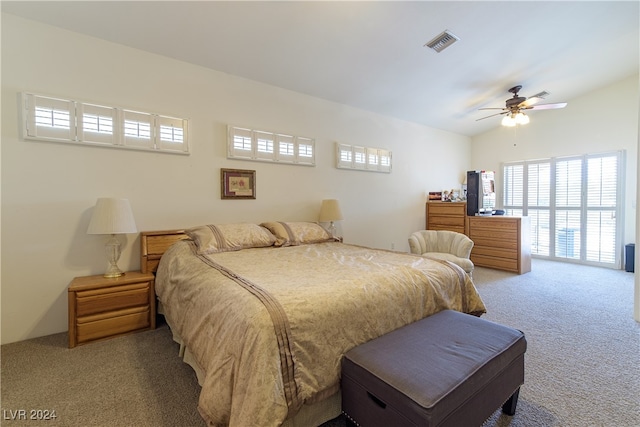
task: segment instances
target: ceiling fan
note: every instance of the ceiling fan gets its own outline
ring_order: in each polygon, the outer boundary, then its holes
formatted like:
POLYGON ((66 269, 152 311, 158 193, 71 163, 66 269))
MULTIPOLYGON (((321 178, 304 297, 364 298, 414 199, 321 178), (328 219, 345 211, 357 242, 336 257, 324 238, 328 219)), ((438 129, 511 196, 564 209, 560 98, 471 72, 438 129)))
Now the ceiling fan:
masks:
POLYGON ((506 100, 506 104, 504 108, 480 108, 480 110, 502 110, 502 112, 490 115, 476 120, 477 121, 500 115, 505 115, 502 121, 503 126, 514 126, 517 124, 524 124, 529 123, 529 117, 522 111, 527 110, 534 110, 555 109, 564 108, 567 104, 566 102, 550 104, 537 104, 550 94, 544 91, 527 98, 517 95, 523 86, 518 85, 507 90, 514 95, 512 98, 506 100))

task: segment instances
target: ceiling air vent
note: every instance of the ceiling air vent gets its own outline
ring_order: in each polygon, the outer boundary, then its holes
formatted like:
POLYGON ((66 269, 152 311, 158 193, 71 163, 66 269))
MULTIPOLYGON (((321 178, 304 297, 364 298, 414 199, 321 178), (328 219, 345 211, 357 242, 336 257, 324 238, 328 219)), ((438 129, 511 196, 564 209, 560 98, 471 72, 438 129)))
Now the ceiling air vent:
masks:
POLYGON ((434 50, 439 53, 459 40, 459 38, 447 30, 446 30, 440 34, 430 41, 425 46, 430 48, 434 50))

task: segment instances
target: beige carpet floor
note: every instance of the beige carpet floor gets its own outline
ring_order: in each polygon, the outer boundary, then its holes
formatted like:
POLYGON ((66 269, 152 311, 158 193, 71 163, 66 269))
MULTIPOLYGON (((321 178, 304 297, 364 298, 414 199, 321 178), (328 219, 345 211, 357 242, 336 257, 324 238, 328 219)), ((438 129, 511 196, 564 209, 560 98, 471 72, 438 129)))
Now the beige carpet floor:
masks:
MULTIPOLYGON (((525 384, 522 388, 516 416, 508 417, 497 411, 484 426, 640 427, 640 324, 633 320, 633 274, 621 271, 538 260, 534 260, 532 272, 521 276, 477 267, 474 273, 474 280, 488 308, 485 318, 520 329, 525 332, 528 341, 525 384)), ((117 426, 200 427, 205 426, 196 409, 199 390, 194 372, 177 357, 178 346, 173 342, 166 325, 158 329, 68 349, 66 333, 1 346, 1 404, 0 425, 5 426, 117 426), (49 421, 21 419, 22 410, 27 417, 55 412, 56 418, 49 421)), ((325 423, 322 427, 342 427, 346 425, 343 417, 325 423)))

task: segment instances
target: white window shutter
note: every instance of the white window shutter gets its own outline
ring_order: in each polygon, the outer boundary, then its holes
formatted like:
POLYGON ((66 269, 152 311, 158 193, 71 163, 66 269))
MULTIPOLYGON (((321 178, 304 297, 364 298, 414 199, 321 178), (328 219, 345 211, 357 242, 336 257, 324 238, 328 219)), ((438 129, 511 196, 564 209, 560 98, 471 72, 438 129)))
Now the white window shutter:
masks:
POLYGON ((255 154, 255 158, 261 160, 275 160, 275 138, 273 133, 266 132, 260 131, 254 131, 253 135, 254 137, 255 154))
POLYGON ((379 149, 378 152, 379 157, 380 161, 379 167, 379 171, 384 172, 391 172, 392 157, 392 153, 391 152, 387 150, 379 149))
POLYGON ((103 147, 154 150, 179 154, 189 154, 188 135, 188 120, 149 113, 126 110, 121 108, 46 96, 23 92, 21 94, 22 132, 24 139, 70 143, 82 145, 99 145, 103 147))
POLYGON ((366 148, 361 146, 352 146, 353 156, 354 159, 352 168, 357 169, 366 169, 366 148))
POLYGON ((27 93, 23 94, 24 122, 24 135, 26 138, 43 139, 48 139, 67 142, 72 142, 76 140, 76 132, 75 101, 53 98, 27 93))
POLYGON ((620 210, 623 152, 612 152, 542 160, 520 162, 504 166, 503 172, 504 190, 504 206, 506 211, 513 214, 525 214, 531 218, 532 254, 561 259, 570 259, 609 266, 619 265, 621 251, 619 242, 622 234, 621 225, 618 220, 620 210))
POLYGON ((290 135, 276 134, 276 160, 280 162, 293 163, 295 159, 295 137, 290 135))
POLYGON ((297 156, 295 162, 299 164, 315 165, 315 142, 313 139, 304 137, 295 137, 295 145, 297 149, 297 156))
POLYGON ((353 153, 351 145, 346 144, 336 143, 336 164, 338 168, 345 168, 349 169, 353 167, 353 153))
POLYGON ((113 145, 118 144, 118 118, 117 109, 113 108, 83 103, 78 103, 78 140, 85 143, 108 144, 113 145))
POLYGON ((156 120, 158 128, 156 130, 157 139, 156 144, 158 149, 165 150, 187 152, 189 151, 188 142, 188 121, 185 119, 176 118, 164 116, 158 116, 156 120))
POLYGON ((366 148, 366 167, 367 169, 377 171, 379 166, 379 161, 378 150, 374 148, 366 148))
POLYGON ((155 123, 153 115, 147 113, 124 110, 123 137, 124 145, 130 147, 147 148, 151 149, 154 148, 153 141, 155 127, 155 123))
POLYGON ((242 127, 228 126, 227 157, 230 159, 242 159, 269 162, 276 162, 315 166, 315 141, 309 138, 258 130, 254 130, 242 127))
POLYGON ((228 128, 228 158, 232 158, 251 159, 253 156, 253 142, 252 131, 249 129, 230 126, 228 128))
POLYGON ((392 155, 391 151, 383 149, 358 146, 353 146, 348 144, 336 143, 336 167, 339 168, 361 170, 390 173, 392 166, 392 155))

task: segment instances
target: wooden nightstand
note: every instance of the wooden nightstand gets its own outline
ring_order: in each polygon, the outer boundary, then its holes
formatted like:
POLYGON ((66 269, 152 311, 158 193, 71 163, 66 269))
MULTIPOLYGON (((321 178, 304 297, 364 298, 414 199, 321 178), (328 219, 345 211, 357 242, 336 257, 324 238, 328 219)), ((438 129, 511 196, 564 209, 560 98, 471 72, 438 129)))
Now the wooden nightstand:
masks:
POLYGON ((80 277, 74 278, 68 287, 69 327, 69 348, 96 340, 112 337, 127 333, 149 329, 155 329, 155 302, 154 275, 150 273, 132 272, 126 272, 123 276, 116 278, 105 278, 101 275, 80 277))

